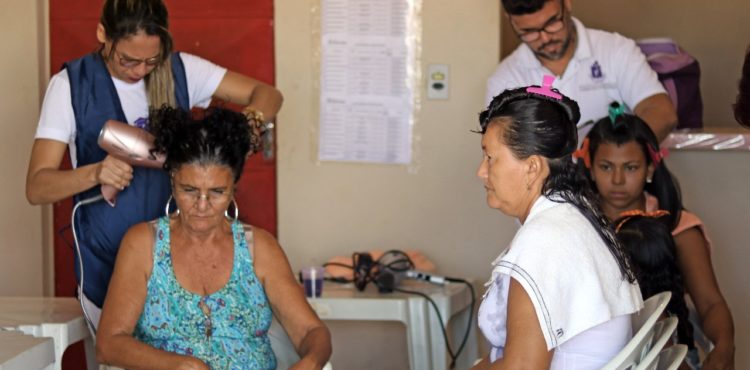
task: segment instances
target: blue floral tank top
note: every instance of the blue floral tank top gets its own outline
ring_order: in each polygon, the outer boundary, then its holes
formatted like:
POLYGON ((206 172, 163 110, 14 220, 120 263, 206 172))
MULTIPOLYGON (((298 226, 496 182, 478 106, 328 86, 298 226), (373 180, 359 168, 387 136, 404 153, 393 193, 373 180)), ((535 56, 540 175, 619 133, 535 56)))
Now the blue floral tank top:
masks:
POLYGON ((262 285, 255 274, 242 224, 236 220, 232 225, 234 244, 234 260, 230 279, 224 287, 212 294, 203 296, 189 292, 180 285, 174 273, 171 256, 169 219, 164 217, 157 220, 152 272, 147 285, 147 295, 143 311, 134 330, 135 338, 156 348, 174 353, 193 356, 203 361, 213 370, 236 369, 276 369, 276 362, 267 333, 272 322, 272 313, 262 285))

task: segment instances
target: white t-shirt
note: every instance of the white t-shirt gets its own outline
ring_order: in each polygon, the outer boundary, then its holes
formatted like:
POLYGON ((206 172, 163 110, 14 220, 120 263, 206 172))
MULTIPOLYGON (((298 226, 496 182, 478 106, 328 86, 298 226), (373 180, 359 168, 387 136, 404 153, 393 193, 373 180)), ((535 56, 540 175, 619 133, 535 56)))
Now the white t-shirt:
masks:
POLYGON ((527 218, 508 247, 495 261, 491 279, 478 313, 478 324, 491 346, 490 359, 494 361, 503 357, 507 333, 507 308, 508 292, 511 278, 521 284, 531 300, 548 349, 555 349, 552 360, 552 369, 566 368, 563 364, 575 364, 574 369, 598 369, 616 355, 631 337, 630 315, 640 309, 643 305, 639 287, 624 280, 615 259, 594 228, 578 209, 568 203, 557 203, 542 195, 534 204, 527 218))
MULTIPOLYGON (((644 99, 659 93, 666 93, 656 74, 648 64, 645 57, 634 41, 616 33, 612 33, 594 29, 588 29, 577 19, 573 17, 578 39, 577 46, 573 56, 562 76, 558 76, 553 84, 560 92, 577 102, 581 113, 580 126, 589 121, 595 121, 608 115, 608 105, 614 101, 624 103, 627 109, 631 111, 644 99)), ((489 104, 493 97, 508 89, 541 84, 544 75, 554 75, 537 58, 526 44, 522 44, 510 55, 501 62, 487 81, 486 103, 489 104)), ((579 130, 579 137, 583 138, 593 125, 589 125, 579 130)))
MULTIPOLYGON (((49 139, 67 143, 70 147, 71 160, 74 168, 76 165, 76 150, 75 146, 76 130, 76 124, 72 104, 69 78, 67 70, 63 69, 52 77, 46 92, 35 137, 37 139, 49 139)), ((227 70, 207 60, 181 51, 180 55, 185 69, 190 107, 198 107, 205 108, 209 106, 212 97, 223 78, 227 70)), ((133 84, 127 83, 116 78, 112 77, 115 88, 118 94, 123 111, 129 124, 133 124, 140 119, 148 118, 148 103, 145 84, 143 80, 133 84)))

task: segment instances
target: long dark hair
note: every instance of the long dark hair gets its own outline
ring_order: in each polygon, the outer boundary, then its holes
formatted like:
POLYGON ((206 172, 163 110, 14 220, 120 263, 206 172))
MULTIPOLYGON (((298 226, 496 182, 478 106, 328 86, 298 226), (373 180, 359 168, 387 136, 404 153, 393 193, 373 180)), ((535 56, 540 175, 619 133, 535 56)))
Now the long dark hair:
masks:
POLYGON ((600 236, 614 257, 624 277, 631 282, 635 280, 626 255, 617 241, 609 222, 599 207, 587 181, 576 169, 570 154, 577 148, 577 131, 576 124, 581 116, 576 102, 564 96, 558 100, 534 93, 527 92, 525 88, 504 91, 493 99, 486 110, 480 113, 479 120, 482 134, 485 134, 489 124, 504 124, 503 137, 499 138, 511 151, 516 158, 525 159, 535 154, 546 158, 550 171, 543 186, 542 193, 554 200, 560 199, 575 206, 591 224, 600 236))
MULTIPOLYGON (((646 183, 644 189, 659 200, 659 208, 669 211, 670 215, 666 217, 669 227, 673 229, 678 225, 682 209, 681 194, 678 183, 667 167, 663 159, 656 165, 649 151, 649 145, 656 152, 660 151, 658 139, 646 123, 636 115, 622 114, 615 118, 614 124, 609 117, 602 118, 596 123, 587 136, 589 143, 589 157, 593 166, 596 153, 600 145, 604 143, 611 143, 619 146, 631 142, 636 142, 644 153, 647 165, 654 165, 655 169, 651 183, 646 183)), ((594 192, 599 192, 590 175, 590 169, 584 169, 588 174, 589 183, 594 192)))
POLYGON ((639 283, 641 292, 644 299, 664 291, 672 291, 672 296, 666 310, 669 314, 677 316, 678 320, 677 334, 679 342, 694 347, 693 329, 688 316, 688 311, 685 300, 685 292, 680 269, 677 263, 676 247, 668 225, 659 219, 639 215, 623 217, 613 224, 619 225, 617 236, 630 257, 631 264, 639 283))
POLYGON ((164 169, 170 172, 178 170, 184 164, 197 164, 202 166, 213 165, 228 166, 232 171, 235 183, 239 180, 248 154, 253 148, 252 143, 254 134, 250 128, 246 117, 242 114, 223 108, 212 108, 207 111, 203 119, 193 119, 190 113, 182 110, 165 106, 158 110, 152 111, 149 124, 149 131, 155 135, 155 152, 165 153, 166 157, 164 169))

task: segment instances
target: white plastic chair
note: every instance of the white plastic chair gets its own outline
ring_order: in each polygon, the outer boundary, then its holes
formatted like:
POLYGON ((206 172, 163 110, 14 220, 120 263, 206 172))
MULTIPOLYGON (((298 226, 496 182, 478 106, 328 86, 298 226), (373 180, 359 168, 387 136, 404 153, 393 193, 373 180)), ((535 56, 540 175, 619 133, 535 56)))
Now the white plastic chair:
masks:
POLYGON ((610 361, 601 370, 620 370, 629 369, 641 362, 651 348, 654 336, 654 328, 660 316, 666 307, 671 297, 671 292, 661 292, 647 299, 644 303, 644 307, 631 317, 633 336, 623 349, 610 361))
POLYGON ((658 361, 656 365, 656 370, 677 370, 683 361, 687 353, 688 349, 687 345, 682 344, 678 344, 670 347, 661 351, 658 357, 658 361))
MULTIPOLYGON (((300 360, 295 348, 282 326, 274 318, 268 333, 271 343, 272 348, 276 357, 277 363, 277 369, 281 370, 285 370, 287 369, 300 360)), ((332 370, 332 366, 329 361, 323 368, 323 370, 332 370)))
POLYGON ((673 333, 677 326, 679 320, 675 317, 669 317, 659 321, 655 325, 653 330, 654 332, 654 341, 649 351, 648 352, 638 365, 635 370, 654 370, 658 359, 662 350, 666 344, 671 338, 673 333))

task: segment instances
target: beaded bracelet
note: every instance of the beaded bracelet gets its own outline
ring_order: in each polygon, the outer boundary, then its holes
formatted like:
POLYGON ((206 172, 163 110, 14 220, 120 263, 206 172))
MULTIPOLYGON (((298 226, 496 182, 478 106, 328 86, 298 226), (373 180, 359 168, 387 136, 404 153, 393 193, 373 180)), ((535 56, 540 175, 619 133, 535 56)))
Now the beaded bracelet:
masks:
POLYGON ((265 121, 263 112, 259 110, 250 107, 246 107, 243 112, 249 121, 253 121, 256 128, 260 129, 265 121))

